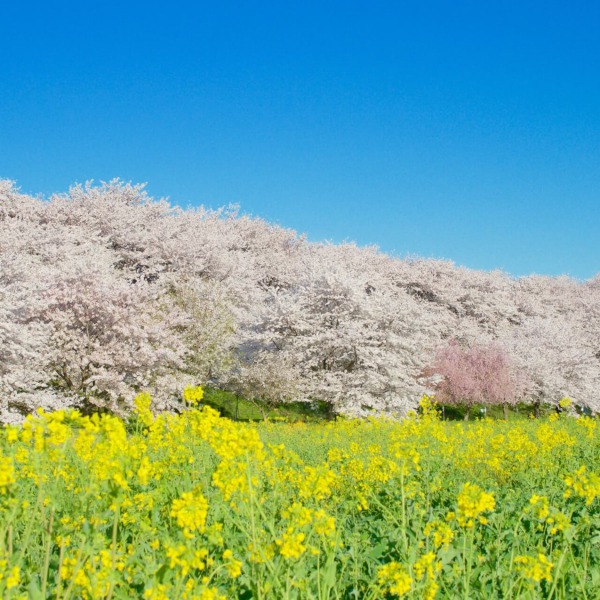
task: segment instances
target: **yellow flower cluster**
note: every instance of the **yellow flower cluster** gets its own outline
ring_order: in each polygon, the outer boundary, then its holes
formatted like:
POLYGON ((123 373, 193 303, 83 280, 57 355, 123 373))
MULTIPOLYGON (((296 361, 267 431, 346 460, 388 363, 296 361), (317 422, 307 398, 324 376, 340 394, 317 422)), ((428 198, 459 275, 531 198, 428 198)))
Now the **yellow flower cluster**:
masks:
POLYGON ((183 529, 184 536, 189 539, 193 539, 196 532, 204 532, 208 509, 208 503, 206 499, 198 489, 191 492, 184 492, 180 498, 174 500, 172 504, 171 516, 175 518, 179 527, 183 529))
POLYGON ((16 482, 15 476, 14 466, 11 459, 0 455, 0 493, 6 493, 9 488, 16 482))
POLYGON ((529 503, 531 506, 534 514, 536 518, 540 520, 545 521, 549 514, 549 507, 548 498, 545 496, 539 496, 535 493, 530 499, 529 503))
POLYGON ((21 581, 21 575, 19 566, 14 566, 10 567, 7 560, 3 557, 0 561, 0 586, 3 582, 5 584, 6 590, 10 590, 18 586, 21 581))
POLYGON ((413 581, 404 566, 397 562, 393 561, 378 568, 378 582, 388 593, 400 597, 406 595, 411 589, 413 581))
POLYGON ((117 550, 113 551, 106 549, 101 551, 96 555, 84 560, 75 556, 68 556, 64 557, 60 571, 61 578, 66 581, 72 581, 80 590, 82 596, 87 599, 110 595, 111 582, 115 573, 122 572, 125 567, 124 557, 117 550))
POLYGON ((530 580, 533 582, 538 582, 545 580, 549 582, 552 581, 552 574, 553 564, 543 553, 539 553, 535 556, 518 556, 515 558, 515 562, 517 569, 525 578, 530 580))
POLYGON ((585 465, 579 468, 574 474, 565 477, 565 481, 567 488, 564 494, 565 499, 575 495, 584 498, 588 507, 600 494, 600 476, 594 473, 588 473, 585 465))
POLYGON ((184 401, 193 406, 198 405, 202 400, 204 396, 204 390, 199 386, 188 386, 184 388, 183 395, 184 401))
POLYGON ((456 518, 458 523, 461 527, 472 528, 477 520, 480 524, 487 524, 487 519, 483 514, 495 510, 495 500, 493 494, 485 492, 478 486, 467 481, 458 495, 456 518))
POLYGON ((386 596, 419 598, 462 597, 484 599, 491 588, 498 597, 514 597, 553 585, 553 598, 594 597, 593 575, 600 567, 593 545, 600 481, 593 471, 600 449, 597 422, 560 415, 549 419, 505 423, 482 419, 468 424, 442 422, 433 399, 424 397, 419 412, 399 421, 372 419, 309 424, 232 422, 208 407, 194 407, 202 398, 202 389, 188 387, 184 393, 190 408, 180 414, 154 414, 149 394, 137 395, 134 416, 128 422, 108 414, 82 415, 76 411, 40 412, 19 426, 0 429, 0 529, 4 532, 0 552, 0 598, 21 598, 34 588, 46 597, 95 599, 120 598, 219 600, 238 597, 272 599, 352 596, 372 600, 386 596))
POLYGON ((305 552, 307 548, 304 543, 306 536, 303 532, 297 532, 290 526, 281 538, 276 540, 276 543, 279 548, 280 554, 287 559, 295 559, 300 557, 305 552))
POLYGON ((230 577, 235 578, 239 577, 242 572, 242 562, 234 558, 233 550, 228 549, 223 552, 222 557, 227 571, 230 577))
POLYGON ((566 409, 572 406, 573 402, 570 397, 563 397, 558 403, 560 408, 565 409, 566 409))
POLYGON ((140 421, 144 426, 149 427, 154 423, 154 416, 150 408, 152 401, 150 394, 146 393, 142 393, 137 395, 134 401, 135 411, 140 421))
POLYGON ((428 522, 424 529, 424 535, 427 537, 432 537, 433 545, 435 549, 444 548, 448 548, 455 536, 454 532, 450 526, 446 522, 435 520, 428 522))
POLYGON ((425 587, 423 590, 423 596, 424 600, 433 600, 439 588, 439 585, 436 581, 437 574, 442 570, 442 562, 437 560, 437 555, 433 552, 428 552, 421 556, 414 564, 413 569, 416 581, 421 581, 425 578, 425 587))

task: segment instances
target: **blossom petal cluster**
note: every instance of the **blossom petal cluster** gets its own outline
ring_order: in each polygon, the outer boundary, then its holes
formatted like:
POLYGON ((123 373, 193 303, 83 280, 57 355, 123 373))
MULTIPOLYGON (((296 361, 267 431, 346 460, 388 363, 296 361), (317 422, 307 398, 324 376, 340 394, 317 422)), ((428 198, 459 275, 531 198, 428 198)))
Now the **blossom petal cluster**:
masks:
POLYGON ((583 282, 571 279, 534 276, 515 279, 504 273, 468 270, 443 260, 393 258, 375 249, 348 244, 311 243, 295 232, 229 210, 181 209, 150 197, 141 186, 115 181, 74 186, 45 200, 21 193, 13 182, 2 180, 0 184, 0 420, 15 423, 42 406, 47 412, 72 407, 88 413, 100 410, 123 416, 134 410, 133 400, 140 391, 152 392, 156 411, 178 411, 201 400, 188 391, 208 383, 239 393, 265 407, 287 401, 324 402, 331 413, 357 416, 404 415, 416 406, 418 397, 435 389, 453 400, 499 402, 519 398, 538 403, 544 401, 569 411, 599 412, 600 277, 583 282), (452 338, 460 348, 480 350, 465 354, 467 369, 456 369, 439 355, 452 338), (433 365, 451 387, 422 376, 433 365), (480 374, 495 374, 482 381, 480 374))

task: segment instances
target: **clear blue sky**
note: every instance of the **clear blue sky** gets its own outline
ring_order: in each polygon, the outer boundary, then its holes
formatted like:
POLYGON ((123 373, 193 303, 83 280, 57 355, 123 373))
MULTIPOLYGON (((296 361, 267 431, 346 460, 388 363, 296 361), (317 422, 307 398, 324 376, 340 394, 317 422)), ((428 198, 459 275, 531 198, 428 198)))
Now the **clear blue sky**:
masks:
POLYGON ((311 240, 353 240, 360 244, 377 244, 387 252, 446 258, 473 268, 501 268, 514 275, 567 273, 585 279, 600 271, 600 6, 598 2, 423 1, 357 2, 242 2, 8 1, 0 3, 0 177, 16 179, 23 191, 47 194, 65 190, 73 181, 121 179, 148 183, 149 192, 181 205, 238 203, 243 211, 306 233, 311 240))

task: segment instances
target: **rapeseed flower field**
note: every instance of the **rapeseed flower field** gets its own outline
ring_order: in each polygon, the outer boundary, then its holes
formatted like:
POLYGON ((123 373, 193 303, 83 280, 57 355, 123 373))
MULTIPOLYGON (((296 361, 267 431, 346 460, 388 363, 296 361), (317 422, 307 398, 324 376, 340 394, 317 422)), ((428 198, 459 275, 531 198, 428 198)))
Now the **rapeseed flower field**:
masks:
POLYGON ((151 397, 142 393, 136 400, 136 415, 128 422, 111 415, 82 416, 78 411, 40 412, 20 426, 5 426, 0 433, 0 598, 195 600, 255 599, 497 598, 600 598, 600 437, 595 419, 563 416, 516 422, 481 420, 470 423, 445 423, 430 399, 423 398, 420 411, 403 420, 346 420, 316 424, 236 423, 199 404, 202 390, 189 388, 184 395, 191 408, 179 414, 153 414, 151 397))

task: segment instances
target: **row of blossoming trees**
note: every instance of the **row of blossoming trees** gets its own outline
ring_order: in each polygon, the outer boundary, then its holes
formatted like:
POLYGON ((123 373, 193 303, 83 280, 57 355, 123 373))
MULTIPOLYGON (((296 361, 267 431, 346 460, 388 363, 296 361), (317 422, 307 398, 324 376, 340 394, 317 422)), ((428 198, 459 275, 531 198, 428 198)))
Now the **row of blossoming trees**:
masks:
MULTIPOLYGON (((468 373, 462 368, 443 371, 457 357, 456 348, 489 348, 488 362, 509 361, 502 401, 557 402, 566 395, 595 411, 600 408, 600 276, 588 281, 534 276, 516 279, 499 272, 480 272, 457 267, 448 261, 416 259, 398 260, 367 247, 309 243, 296 233, 229 210, 180 209, 148 197, 142 187, 114 181, 103 185, 76 185, 67 193, 44 200, 21 194, 11 181, 0 182, 0 419, 13 422, 38 406, 50 409, 66 406, 127 412, 136 391, 149 390, 163 409, 177 409, 181 390, 186 384, 209 383, 269 400, 325 400, 335 412, 350 414, 403 413, 415 404, 420 395, 438 386, 441 396, 450 373, 465 375, 465 399, 470 395, 468 373)), ((494 396, 492 387, 478 386, 481 402, 494 396)))

